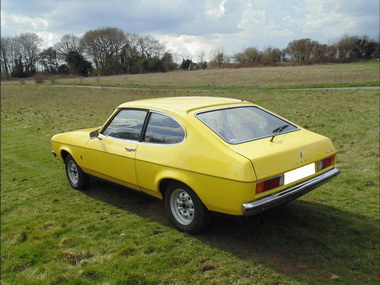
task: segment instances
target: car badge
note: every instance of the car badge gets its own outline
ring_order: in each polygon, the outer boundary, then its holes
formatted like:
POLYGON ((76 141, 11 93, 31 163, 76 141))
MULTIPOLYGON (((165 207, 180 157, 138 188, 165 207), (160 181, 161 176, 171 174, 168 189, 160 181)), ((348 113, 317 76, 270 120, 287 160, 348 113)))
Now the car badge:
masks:
POLYGON ((302 159, 304 156, 303 152, 299 152, 299 155, 302 159))

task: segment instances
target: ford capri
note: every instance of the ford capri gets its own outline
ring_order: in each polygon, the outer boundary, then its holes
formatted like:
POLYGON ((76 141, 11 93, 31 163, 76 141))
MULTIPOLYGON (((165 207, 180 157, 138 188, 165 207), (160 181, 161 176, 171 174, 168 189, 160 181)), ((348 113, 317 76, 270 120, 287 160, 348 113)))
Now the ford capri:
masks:
POLYGON ((250 216, 284 204, 301 196, 337 176, 341 172, 335 167, 337 150, 328 138, 305 129, 255 104, 237 99, 210 97, 171 97, 133 101, 121 104, 101 127, 72 131, 55 135, 51 138, 52 154, 65 164, 66 175, 71 186, 76 189, 84 189, 89 186, 90 178, 95 177, 116 183, 163 200, 169 220, 178 230, 192 234, 198 233, 206 228, 209 222, 211 213, 216 212, 236 216, 250 216))

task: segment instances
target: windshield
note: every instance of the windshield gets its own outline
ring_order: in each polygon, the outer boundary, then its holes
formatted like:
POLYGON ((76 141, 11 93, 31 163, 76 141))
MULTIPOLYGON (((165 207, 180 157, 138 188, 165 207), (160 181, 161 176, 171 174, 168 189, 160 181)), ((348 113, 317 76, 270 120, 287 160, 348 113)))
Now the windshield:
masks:
POLYGON ((299 129, 296 126, 272 114, 257 107, 251 106, 246 106, 244 107, 240 107, 224 109, 221 109, 199 113, 196 116, 211 129, 227 142, 232 144, 236 144, 267 137, 272 137, 282 133, 292 132, 299 129))

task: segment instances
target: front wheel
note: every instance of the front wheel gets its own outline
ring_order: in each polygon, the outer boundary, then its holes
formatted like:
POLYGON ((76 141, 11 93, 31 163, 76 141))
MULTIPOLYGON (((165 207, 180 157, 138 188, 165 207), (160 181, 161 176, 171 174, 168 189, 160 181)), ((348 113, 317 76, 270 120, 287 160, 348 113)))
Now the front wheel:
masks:
POLYGON ((195 234, 200 232, 206 228, 209 222, 209 213, 208 211, 194 191, 184 184, 175 182, 170 184, 167 188, 165 194, 165 205, 166 211, 171 221, 175 226, 179 230, 186 233, 195 234))
POLYGON ((76 162, 71 155, 67 155, 67 156, 65 160, 65 165, 66 175, 71 186, 75 189, 85 189, 88 185, 90 181, 90 177, 85 173, 83 171, 76 162))

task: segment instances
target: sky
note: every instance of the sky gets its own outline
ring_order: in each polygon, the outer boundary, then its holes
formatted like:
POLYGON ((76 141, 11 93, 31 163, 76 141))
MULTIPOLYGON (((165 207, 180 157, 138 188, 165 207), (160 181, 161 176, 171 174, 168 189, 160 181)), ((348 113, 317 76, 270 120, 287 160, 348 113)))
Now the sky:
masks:
POLYGON ((379 40, 379 0, 211 0, 1 0, 1 36, 14 36, 27 32, 36 33, 43 41, 42 49, 52 46, 65 34, 83 35, 87 31, 105 27, 115 27, 129 33, 135 33, 141 36, 152 35, 165 45, 170 51, 183 57, 195 60, 203 52, 209 53, 214 50, 224 50, 228 55, 240 52, 249 47, 255 47, 261 50, 269 47, 284 49, 290 41, 309 38, 323 44, 331 44, 339 40, 343 35, 356 36, 366 35, 375 40, 379 40))

